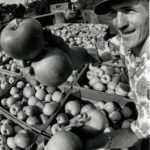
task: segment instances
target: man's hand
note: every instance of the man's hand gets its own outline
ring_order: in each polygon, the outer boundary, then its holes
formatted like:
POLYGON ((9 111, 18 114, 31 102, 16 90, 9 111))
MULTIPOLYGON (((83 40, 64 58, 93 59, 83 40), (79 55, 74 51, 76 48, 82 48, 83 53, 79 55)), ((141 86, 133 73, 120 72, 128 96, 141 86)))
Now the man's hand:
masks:
POLYGON ((47 41, 48 46, 52 47, 56 47, 62 50, 66 53, 68 53, 66 52, 70 50, 70 48, 66 42, 59 36, 55 35, 51 33, 50 29, 45 28, 44 30, 43 28, 43 32, 46 43, 47 41))
POLYGON ((93 60, 92 55, 91 56, 85 48, 78 47, 74 47, 70 48, 66 42, 60 37, 53 34, 51 32, 49 29, 45 28, 44 30, 43 28, 43 32, 46 43, 47 41, 48 46, 52 47, 56 47, 64 51, 71 59, 73 64, 73 68, 74 70, 78 69, 83 65, 87 63, 89 63, 93 60))

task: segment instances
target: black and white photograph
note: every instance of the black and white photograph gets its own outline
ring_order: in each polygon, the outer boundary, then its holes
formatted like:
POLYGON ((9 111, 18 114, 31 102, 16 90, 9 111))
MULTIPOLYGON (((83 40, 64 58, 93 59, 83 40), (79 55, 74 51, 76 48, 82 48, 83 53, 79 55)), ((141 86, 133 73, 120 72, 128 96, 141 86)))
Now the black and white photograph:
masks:
POLYGON ((149 0, 0 0, 0 150, 150 150, 150 68, 149 9, 149 0))

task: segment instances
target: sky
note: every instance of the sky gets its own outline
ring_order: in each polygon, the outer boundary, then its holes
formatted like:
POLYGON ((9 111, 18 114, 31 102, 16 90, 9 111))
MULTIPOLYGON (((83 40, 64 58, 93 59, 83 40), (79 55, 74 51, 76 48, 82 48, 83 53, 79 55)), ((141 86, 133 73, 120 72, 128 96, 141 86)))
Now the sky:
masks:
POLYGON ((11 4, 17 4, 21 3, 24 4, 24 0, 0 0, 0 3, 11 4))

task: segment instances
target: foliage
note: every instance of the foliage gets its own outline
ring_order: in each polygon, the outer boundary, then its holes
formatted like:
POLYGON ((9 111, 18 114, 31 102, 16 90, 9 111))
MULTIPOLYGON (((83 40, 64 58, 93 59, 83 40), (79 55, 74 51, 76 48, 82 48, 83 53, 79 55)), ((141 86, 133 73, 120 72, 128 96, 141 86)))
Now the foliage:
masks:
POLYGON ((42 0, 37 0, 39 1, 34 1, 28 4, 28 10, 31 11, 29 12, 34 11, 36 15, 40 15, 45 14, 51 12, 49 10, 49 6, 47 2, 42 0))

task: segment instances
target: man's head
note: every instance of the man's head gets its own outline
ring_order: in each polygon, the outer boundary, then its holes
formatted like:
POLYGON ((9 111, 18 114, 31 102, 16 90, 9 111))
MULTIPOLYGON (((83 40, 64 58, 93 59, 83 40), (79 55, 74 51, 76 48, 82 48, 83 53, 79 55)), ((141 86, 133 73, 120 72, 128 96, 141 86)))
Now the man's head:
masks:
POLYGON ((144 43, 147 38, 149 34, 149 0, 96 0, 98 1, 96 5, 94 10, 96 14, 107 14, 110 18, 112 21, 113 26, 115 27, 122 36, 125 46, 131 48, 135 48, 140 46, 144 43))

